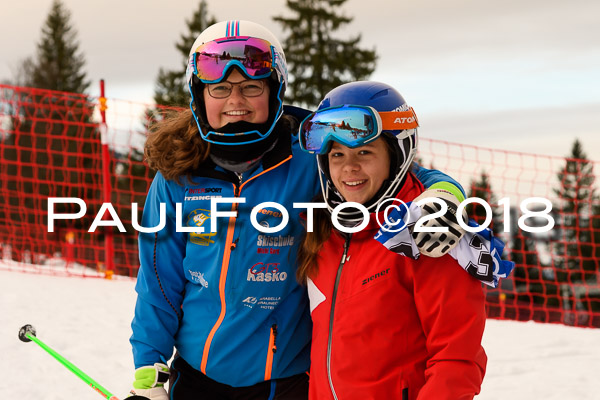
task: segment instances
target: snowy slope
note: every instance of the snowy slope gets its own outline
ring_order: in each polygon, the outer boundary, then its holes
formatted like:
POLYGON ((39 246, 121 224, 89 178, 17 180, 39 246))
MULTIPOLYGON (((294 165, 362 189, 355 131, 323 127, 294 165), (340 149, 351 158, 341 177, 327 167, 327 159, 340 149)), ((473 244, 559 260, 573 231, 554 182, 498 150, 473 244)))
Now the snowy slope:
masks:
MULTIPOLYGON (((10 371, 0 382, 0 398, 26 400, 100 399, 101 397, 46 353, 34 343, 23 343, 17 338, 19 328, 28 322, 36 327, 39 338, 113 393, 123 398, 128 393, 133 374, 133 364, 128 340, 135 299, 134 281, 107 281, 102 279, 57 277, 5 271, 0 268, 0 351, 4 368, 10 371)), ((531 400, 600 399, 600 330, 586 329, 544 324, 488 320, 483 344, 489 356, 487 373, 479 400, 531 400)))

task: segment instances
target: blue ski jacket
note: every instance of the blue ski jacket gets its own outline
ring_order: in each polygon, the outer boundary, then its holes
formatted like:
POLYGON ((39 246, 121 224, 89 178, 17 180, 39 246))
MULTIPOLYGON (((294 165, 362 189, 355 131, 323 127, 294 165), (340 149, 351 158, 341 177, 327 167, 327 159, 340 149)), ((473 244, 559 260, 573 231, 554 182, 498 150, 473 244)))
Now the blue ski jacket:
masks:
MULTIPOLYGON (((297 246, 304 231, 299 215, 306 208, 293 208, 293 202, 309 202, 320 191, 316 158, 300 150, 296 136, 285 135, 271 152, 267 153, 256 170, 238 176, 206 162, 193 175, 191 183, 184 177, 178 182, 167 180, 158 172, 147 195, 141 226, 147 228, 161 228, 154 232, 139 232, 140 267, 136 287, 138 295, 132 327, 131 341, 136 368, 169 360, 175 349, 186 362, 214 380, 236 387, 252 385, 262 381, 292 376, 309 370, 310 358, 311 323, 306 289, 295 280, 297 246), (268 229, 284 228, 276 232, 261 232, 255 225, 268 229), (264 202, 276 202, 286 210, 271 206, 264 202), (204 232, 178 232, 184 229, 200 230, 204 232)), ((429 186, 442 180, 460 187, 455 181, 438 171, 416 168, 417 177, 429 186)))

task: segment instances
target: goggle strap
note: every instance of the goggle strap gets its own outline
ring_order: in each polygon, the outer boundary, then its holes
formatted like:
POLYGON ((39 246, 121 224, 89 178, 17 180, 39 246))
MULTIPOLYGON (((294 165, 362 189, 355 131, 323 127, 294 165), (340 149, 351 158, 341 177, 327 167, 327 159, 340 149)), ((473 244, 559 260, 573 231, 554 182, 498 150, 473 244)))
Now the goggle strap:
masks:
POLYGON ((380 112, 378 113, 381 119, 382 123, 382 130, 396 130, 413 129, 419 126, 417 117, 412 108, 407 111, 400 111, 380 112))

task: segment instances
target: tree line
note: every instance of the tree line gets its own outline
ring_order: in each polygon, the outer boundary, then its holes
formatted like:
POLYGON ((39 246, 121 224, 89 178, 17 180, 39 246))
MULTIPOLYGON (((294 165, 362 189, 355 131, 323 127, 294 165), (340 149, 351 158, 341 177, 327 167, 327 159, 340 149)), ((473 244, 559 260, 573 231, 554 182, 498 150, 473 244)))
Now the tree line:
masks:
MULTIPOLYGON (((6 89, 0 100, 0 110, 9 117, 8 127, 3 121, 0 142, 2 157, 0 175, 7 177, 0 185, 7 190, 0 192, 0 201, 8 206, 0 211, 1 232, 0 240, 19 240, 19 245, 12 246, 14 258, 19 258, 17 247, 27 247, 26 253, 35 253, 36 242, 54 243, 42 250, 49 254, 61 249, 65 233, 73 230, 84 232, 90 221, 86 218, 73 221, 57 221, 57 235, 45 235, 30 227, 44 225, 45 204, 38 204, 40 195, 48 197, 78 197, 87 201, 89 214, 95 215, 100 205, 102 180, 99 168, 101 150, 100 125, 92 116, 96 101, 85 94, 91 85, 85 70, 85 55, 81 50, 70 12, 60 0, 54 0, 42 27, 35 53, 21 62, 13 79, 3 81, 10 85, 56 91, 31 90, 26 91, 6 89), (42 235, 29 243, 18 238, 30 234, 42 235), (19 193, 34 194, 20 199, 19 193), (26 214, 23 209, 33 211, 26 214)), ((352 18, 343 16, 341 11, 346 0, 288 0, 286 4, 292 16, 273 17, 289 34, 282 39, 291 75, 286 96, 289 103, 314 108, 325 93, 342 83, 354 80, 367 79, 375 68, 376 52, 359 47, 360 35, 341 40, 336 33, 344 26, 351 23, 352 18), (355 54, 352 58, 342 56, 348 53, 355 54)), ((147 127, 160 116, 159 107, 188 107, 189 99, 184 80, 189 50, 196 37, 206 28, 216 22, 215 17, 209 15, 206 0, 201 0, 175 46, 181 57, 181 67, 175 70, 159 69, 156 81, 154 99, 157 107, 145 111, 143 126, 147 127)), ((124 155, 111 148, 110 166, 113 192, 111 200, 120 216, 130 215, 129 207, 132 202, 143 204, 148 183, 154 173, 143 162, 143 153, 136 148, 124 155)), ((123 254, 135 247, 136 234, 133 230, 126 235, 121 234, 123 254)), ((78 241, 100 243, 103 239, 102 233, 94 238, 82 233, 78 241)), ((65 205, 56 212, 77 213, 65 205)), ((124 269, 132 256, 122 256, 124 269)))
MULTIPOLYGON (((512 210, 507 245, 508 259, 515 262, 515 269, 512 274, 512 280, 504 280, 504 302, 511 305, 511 319, 533 319, 552 322, 563 322, 575 325, 600 327, 600 216, 600 197, 595 188, 596 179, 593 167, 579 140, 575 139, 569 155, 565 157, 564 164, 556 174, 557 186, 552 190, 556 196, 550 215, 556 223, 549 233, 539 234, 523 231, 516 226, 516 210, 512 210), (547 311, 554 308, 560 311, 555 313, 547 311)), ((471 182, 469 196, 482 198, 492 205, 492 229, 498 237, 504 230, 503 216, 487 173, 483 172, 478 179, 471 182)), ((485 220, 485 209, 476 206, 468 208, 470 217, 481 223, 485 220)))
MULTIPOLYGON (((286 0, 286 7, 292 16, 276 16, 272 19, 283 27, 284 33, 282 44, 285 50, 291 79, 286 94, 288 103, 314 108, 325 94, 335 87, 347 82, 366 79, 375 71, 377 56, 375 49, 367 49, 360 46, 361 34, 342 39, 340 31, 354 19, 344 15, 342 9, 347 0, 286 0)), ((60 0, 54 0, 43 26, 35 55, 28 57, 19 64, 16 75, 13 79, 4 81, 10 84, 84 94, 90 85, 85 70, 85 57, 80 49, 70 12, 60 0)), ((189 20, 185 21, 187 31, 181 34, 175 46, 181 57, 179 69, 171 70, 160 68, 156 79, 154 99, 157 105, 186 107, 189 103, 184 80, 190 47, 198 35, 209 26, 217 22, 216 18, 209 13, 206 1, 201 0, 189 20)))

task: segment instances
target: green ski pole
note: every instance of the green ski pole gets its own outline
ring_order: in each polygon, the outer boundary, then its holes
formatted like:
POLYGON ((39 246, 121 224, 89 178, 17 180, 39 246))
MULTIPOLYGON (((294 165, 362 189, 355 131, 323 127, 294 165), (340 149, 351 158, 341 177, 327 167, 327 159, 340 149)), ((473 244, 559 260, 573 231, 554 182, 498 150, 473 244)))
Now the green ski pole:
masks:
MULTIPOLYGON (((36 337, 36 329, 31 325, 27 324, 20 329, 19 334, 19 339, 24 342, 28 342, 32 341, 38 345, 58 361, 69 370, 81 379, 104 398, 108 400, 119 400, 116 396, 111 393, 102 386, 65 358, 36 337)), ((138 400, 147 399, 147 398, 140 396, 132 396, 127 398, 127 400, 138 400)))

